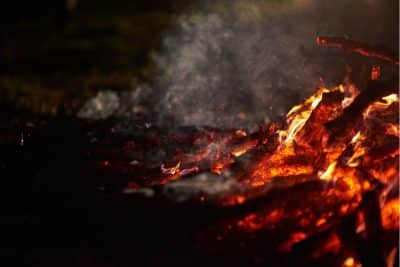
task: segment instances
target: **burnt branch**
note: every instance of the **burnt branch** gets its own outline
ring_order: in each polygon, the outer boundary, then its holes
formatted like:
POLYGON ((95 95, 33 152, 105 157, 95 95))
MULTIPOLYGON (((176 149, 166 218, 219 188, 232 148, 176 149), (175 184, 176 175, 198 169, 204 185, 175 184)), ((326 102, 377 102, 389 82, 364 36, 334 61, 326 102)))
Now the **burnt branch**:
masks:
MULTIPOLYGON (((398 92, 398 84, 388 84, 384 82, 377 80, 370 80, 368 85, 366 89, 359 95, 355 98, 354 102, 349 107, 345 109, 342 115, 336 119, 325 124, 326 127, 331 134, 331 139, 338 140, 349 139, 352 136, 347 133, 352 130, 357 124, 363 116, 363 111, 372 103, 382 97, 389 94, 398 92)), ((343 140, 348 141, 350 140, 343 140)))
POLYGON ((394 54, 387 51, 358 42, 346 38, 338 37, 333 37, 317 36, 316 41, 318 45, 323 46, 327 46, 341 49, 345 50, 365 56, 382 60, 393 64, 399 66, 399 60, 394 54))

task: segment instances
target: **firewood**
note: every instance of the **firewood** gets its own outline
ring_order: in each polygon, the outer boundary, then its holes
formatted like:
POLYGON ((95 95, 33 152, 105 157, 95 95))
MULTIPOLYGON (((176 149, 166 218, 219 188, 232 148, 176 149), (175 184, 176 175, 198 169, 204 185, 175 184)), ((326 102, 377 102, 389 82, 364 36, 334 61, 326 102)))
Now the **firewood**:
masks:
POLYGON ((398 92, 398 85, 394 83, 387 84, 387 83, 377 80, 370 80, 368 85, 366 89, 359 94, 355 99, 351 106, 345 109, 342 115, 336 119, 332 121, 325 124, 326 128, 331 132, 331 141, 339 140, 346 141, 350 140, 341 140, 344 138, 350 139, 351 135, 346 134, 354 128, 362 117, 363 111, 373 102, 384 96, 389 94, 398 92))
POLYGON ((316 41, 318 45, 325 46, 333 47, 342 49, 365 56, 378 59, 389 62, 398 66, 399 65, 399 61, 397 57, 391 53, 378 48, 369 46, 369 45, 354 41, 347 38, 337 37, 333 37, 317 36, 316 41))

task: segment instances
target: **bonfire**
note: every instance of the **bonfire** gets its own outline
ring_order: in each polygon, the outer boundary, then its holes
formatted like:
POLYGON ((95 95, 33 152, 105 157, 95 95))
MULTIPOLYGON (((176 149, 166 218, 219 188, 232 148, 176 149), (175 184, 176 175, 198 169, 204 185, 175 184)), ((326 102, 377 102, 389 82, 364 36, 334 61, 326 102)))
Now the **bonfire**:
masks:
MULTIPOLYGON (((366 88, 359 90, 356 84, 350 82, 331 88, 325 87, 322 81, 313 94, 288 112, 284 124, 274 123, 260 126, 258 131, 250 132, 244 129, 219 129, 203 127, 190 132, 179 133, 169 132, 162 137, 149 134, 134 141, 131 136, 124 139, 126 159, 113 159, 108 149, 110 139, 99 143, 90 155, 107 155, 96 159, 96 169, 106 177, 99 185, 101 190, 128 195, 142 195, 197 207, 204 206, 208 210, 217 210, 218 215, 211 225, 203 226, 196 230, 193 239, 196 247, 206 255, 218 255, 222 247, 237 251, 257 251, 272 262, 279 262, 283 267, 297 261, 315 264, 310 266, 395 266, 399 248, 397 242, 399 227, 399 108, 398 83, 380 80, 381 66, 371 66, 371 74, 366 88), (140 152, 167 145, 172 148, 164 155, 162 165, 150 161, 140 152), (131 161, 132 154, 142 159, 131 161), (116 186, 114 177, 119 177, 120 184, 116 186), (282 255, 290 255, 290 259, 282 259, 282 255)), ((376 58, 398 66, 398 60, 388 53, 347 39, 331 37, 318 37, 316 43, 344 49, 367 56, 376 58)))

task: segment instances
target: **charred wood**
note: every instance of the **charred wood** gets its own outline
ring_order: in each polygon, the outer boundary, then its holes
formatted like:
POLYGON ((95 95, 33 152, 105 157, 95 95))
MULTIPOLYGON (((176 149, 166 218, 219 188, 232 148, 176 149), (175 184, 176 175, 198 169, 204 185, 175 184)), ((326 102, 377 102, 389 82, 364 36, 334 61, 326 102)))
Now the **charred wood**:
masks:
POLYGON ((353 130, 359 122, 363 115, 363 111, 372 103, 380 98, 392 93, 398 93, 398 85, 395 83, 388 83, 377 80, 370 80, 368 85, 366 89, 359 94, 354 101, 349 107, 345 109, 342 115, 336 119, 325 124, 326 127, 331 134, 330 141, 341 141, 348 142, 352 135, 348 135, 349 131, 353 130))
POLYGON ((346 38, 338 37, 332 37, 318 36, 316 40, 317 44, 321 46, 327 46, 342 49, 368 57, 375 58, 394 64, 398 66, 399 65, 399 61, 397 57, 391 53, 387 51, 358 42, 346 38))

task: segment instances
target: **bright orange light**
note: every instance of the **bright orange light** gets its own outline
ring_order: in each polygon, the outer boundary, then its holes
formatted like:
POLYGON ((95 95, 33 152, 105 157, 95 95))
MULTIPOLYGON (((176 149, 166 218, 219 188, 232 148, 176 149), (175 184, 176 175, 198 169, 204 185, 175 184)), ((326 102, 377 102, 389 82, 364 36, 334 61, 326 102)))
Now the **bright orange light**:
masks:
POLYGON ((163 174, 173 175, 177 174, 180 170, 181 162, 178 162, 175 166, 168 168, 167 169, 163 163, 161 166, 161 170, 163 174))
POLYGON ((400 209, 400 201, 399 197, 394 199, 390 200, 385 203, 381 211, 382 223, 384 228, 388 230, 394 230, 399 229, 400 209))

